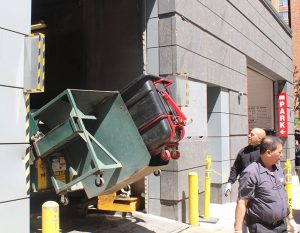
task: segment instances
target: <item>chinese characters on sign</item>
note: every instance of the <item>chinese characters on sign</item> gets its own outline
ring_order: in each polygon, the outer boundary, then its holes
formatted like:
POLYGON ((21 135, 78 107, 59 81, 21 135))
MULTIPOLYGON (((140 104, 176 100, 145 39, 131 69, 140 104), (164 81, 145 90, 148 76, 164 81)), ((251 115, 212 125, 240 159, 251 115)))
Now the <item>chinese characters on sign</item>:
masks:
POLYGON ((248 121, 249 125, 249 128, 252 129, 257 127, 262 128, 271 128, 273 127, 272 122, 271 110, 269 106, 249 106, 248 109, 249 117, 248 121))
POLYGON ((281 92, 278 96, 278 136, 281 137, 287 137, 288 135, 287 115, 287 105, 286 94, 285 92, 281 92))

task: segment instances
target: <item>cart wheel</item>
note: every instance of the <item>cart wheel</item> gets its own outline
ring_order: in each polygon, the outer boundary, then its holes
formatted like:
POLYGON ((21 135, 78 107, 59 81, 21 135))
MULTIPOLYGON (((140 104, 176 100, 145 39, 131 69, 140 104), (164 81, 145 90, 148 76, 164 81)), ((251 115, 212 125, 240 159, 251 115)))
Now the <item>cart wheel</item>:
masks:
POLYGON ((61 195, 60 201, 61 205, 66 206, 69 204, 69 200, 68 197, 64 196, 66 195, 61 195))
POLYGON ((104 179, 104 178, 96 176, 98 177, 95 179, 95 184, 98 188, 99 187, 103 186, 105 182, 104 179))
POLYGON ((161 169, 157 169, 159 170, 153 172, 154 176, 160 176, 161 174, 161 169))
POLYGON ((173 151, 175 152, 171 152, 171 155, 172 159, 176 160, 180 158, 180 152, 178 151, 173 151))
POLYGON ((164 150, 166 151, 161 152, 161 159, 164 161, 169 161, 170 157, 171 159, 171 154, 169 150, 164 150))
POLYGON ((131 191, 131 187, 132 186, 128 185, 121 189, 122 192, 130 192, 131 191))

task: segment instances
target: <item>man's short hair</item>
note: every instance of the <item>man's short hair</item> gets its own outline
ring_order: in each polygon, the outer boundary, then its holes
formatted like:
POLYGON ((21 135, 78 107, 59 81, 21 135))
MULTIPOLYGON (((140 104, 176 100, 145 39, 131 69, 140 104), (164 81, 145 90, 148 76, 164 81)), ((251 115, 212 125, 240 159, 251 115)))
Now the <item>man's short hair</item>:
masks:
POLYGON ((268 150, 273 151, 275 151, 277 148, 278 144, 283 144, 281 139, 277 137, 273 136, 266 136, 262 141, 260 147, 260 153, 263 154, 268 150))

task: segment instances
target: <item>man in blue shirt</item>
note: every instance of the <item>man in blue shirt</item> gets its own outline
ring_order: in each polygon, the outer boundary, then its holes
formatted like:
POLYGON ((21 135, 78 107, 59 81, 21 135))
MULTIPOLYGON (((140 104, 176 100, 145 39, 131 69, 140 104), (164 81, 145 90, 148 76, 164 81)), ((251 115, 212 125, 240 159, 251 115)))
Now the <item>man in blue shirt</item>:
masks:
POLYGON ((242 232, 242 225, 245 217, 248 228, 250 233, 266 233, 270 232, 283 233, 287 232, 287 226, 284 219, 289 215, 289 209, 287 195, 284 185, 285 184, 285 180, 283 171, 277 163, 279 162, 282 155, 282 141, 276 137, 268 136, 262 140, 260 147, 260 158, 258 161, 251 164, 243 171, 240 178, 239 193, 236 210, 235 223, 234 227, 236 232, 238 233, 242 232))

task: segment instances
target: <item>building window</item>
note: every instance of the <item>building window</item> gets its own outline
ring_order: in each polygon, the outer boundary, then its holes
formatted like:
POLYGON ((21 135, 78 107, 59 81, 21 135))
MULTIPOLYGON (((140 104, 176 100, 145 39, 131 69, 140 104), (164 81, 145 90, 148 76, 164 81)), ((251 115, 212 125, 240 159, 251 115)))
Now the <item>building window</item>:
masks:
POLYGON ((279 14, 282 20, 287 21, 288 21, 288 12, 280 12, 279 14))
POLYGON ((288 6, 288 0, 279 0, 279 5, 284 7, 288 6))

